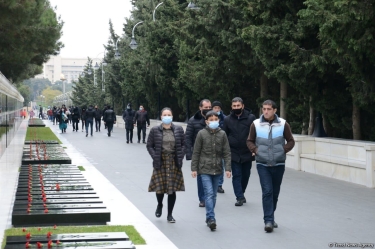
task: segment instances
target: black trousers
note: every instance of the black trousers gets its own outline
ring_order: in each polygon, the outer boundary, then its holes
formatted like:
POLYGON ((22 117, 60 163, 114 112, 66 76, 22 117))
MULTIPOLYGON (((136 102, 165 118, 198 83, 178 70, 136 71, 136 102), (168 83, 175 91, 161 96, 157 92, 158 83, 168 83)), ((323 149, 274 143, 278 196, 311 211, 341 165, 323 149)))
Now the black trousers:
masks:
POLYGON ((126 140, 129 141, 129 140, 132 141, 133 137, 133 129, 126 129, 126 140))
POLYGON ((95 125, 96 131, 100 131, 101 123, 101 119, 99 118, 100 119, 95 118, 95 125))
POLYGON ((86 121, 82 120, 82 130, 84 130, 85 126, 85 122, 86 121))
POLYGON ((113 129, 113 124, 115 123, 111 122, 106 122, 107 128, 108 129, 108 133, 111 133, 113 129))
POLYGON ((73 124, 73 130, 77 130, 78 132, 78 126, 79 120, 72 120, 73 124))
POLYGON ((141 130, 142 132, 143 137, 142 135, 143 140, 141 141, 145 141, 146 137, 146 125, 142 126, 137 126, 137 131, 138 141, 140 141, 141 137, 141 130))

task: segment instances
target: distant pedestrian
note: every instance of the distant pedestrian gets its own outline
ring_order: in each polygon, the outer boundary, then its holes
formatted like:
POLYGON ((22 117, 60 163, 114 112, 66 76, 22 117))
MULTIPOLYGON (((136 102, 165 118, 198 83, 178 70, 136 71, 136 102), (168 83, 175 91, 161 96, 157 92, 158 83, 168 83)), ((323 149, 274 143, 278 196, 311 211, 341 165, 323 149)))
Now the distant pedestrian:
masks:
MULTIPOLYGON (((186 140, 186 160, 191 160, 192 158, 193 149, 198 132, 203 129, 207 126, 205 119, 207 113, 212 110, 211 103, 209 99, 202 99, 199 104, 199 109, 194 116, 189 119, 186 130, 186 136, 185 134, 186 140)), ((197 184, 199 203, 199 207, 205 207, 205 200, 204 191, 202 183, 201 175, 198 174, 197 179, 197 184)))
POLYGON ((24 108, 21 112, 21 118, 22 116, 25 120, 26 116, 26 111, 24 108))
POLYGON ((246 144, 246 140, 250 130, 251 125, 255 119, 255 117, 250 110, 245 108, 243 101, 239 96, 232 99, 232 109, 231 114, 226 117, 225 116, 223 129, 226 133, 228 138, 231 150, 231 158, 232 172, 233 176, 232 181, 234 192, 237 200, 234 206, 242 206, 246 201, 244 194, 248 184, 251 172, 252 162, 254 159, 246 144))
POLYGON ((104 105, 106 106, 104 107, 102 112, 104 125, 104 128, 107 129, 107 125, 105 123, 104 118, 104 114, 107 109, 108 109, 108 105, 104 105))
POLYGON ((67 111, 70 112, 66 115, 68 116, 69 123, 72 124, 72 116, 73 108, 74 107, 70 106, 67 111))
POLYGON ((102 115, 103 115, 102 110, 99 109, 97 105, 95 107, 95 124, 96 132, 100 131, 98 132, 100 132, 101 125, 101 121, 102 115))
MULTIPOLYGON (((222 105, 220 101, 213 101, 212 103, 212 107, 213 111, 214 111, 218 114, 219 120, 219 127, 222 128, 223 128, 225 116, 222 110, 222 105)), ((223 169, 223 173, 220 178, 219 182, 218 193, 223 193, 225 192, 223 188, 222 187, 224 182, 225 166, 224 161, 222 161, 223 169)))
POLYGON ((133 143, 132 138, 133 140, 133 131, 134 127, 133 122, 135 115, 135 111, 131 109, 131 105, 130 102, 127 106, 127 107, 123 114, 123 119, 125 123, 126 135, 126 143, 133 143))
POLYGON ((275 221, 274 213, 276 209, 285 167, 286 153, 293 149, 295 143, 290 126, 284 119, 280 118, 276 115, 277 109, 276 103, 270 99, 263 102, 262 109, 262 113, 263 113, 259 119, 255 120, 251 126, 249 135, 247 141, 247 146, 255 156, 258 173, 262 190, 262 200, 265 226, 264 228, 266 232, 272 232, 274 228, 279 227, 275 221))
POLYGON ((53 116, 53 125, 57 124, 58 120, 57 108, 55 105, 52 110, 53 116))
POLYGON ((66 133, 67 124, 68 122, 68 118, 66 114, 67 109, 66 109, 65 105, 62 105, 61 109, 60 109, 58 114, 59 118, 59 127, 62 132, 62 133, 66 133))
POLYGON ((39 107, 39 116, 37 116, 41 119, 43 119, 43 108, 40 104, 39 107))
POLYGON ((79 132, 78 131, 78 126, 80 117, 79 108, 76 106, 75 106, 72 111, 72 115, 73 131, 79 132))
POLYGON ((107 127, 108 132, 107 134, 110 138, 111 134, 112 130, 113 130, 113 126, 116 122, 116 115, 110 106, 109 105, 103 116, 103 118, 104 122, 107 127))
POLYGON ((150 125, 150 121, 148 116, 148 112, 144 109, 143 105, 140 105, 139 109, 140 110, 136 112, 134 119, 134 125, 137 125, 137 129, 138 143, 140 143, 141 135, 141 130, 142 132, 142 137, 143 143, 147 143, 145 142, 146 136, 146 124, 148 128, 150 125))
POLYGON ((84 132, 85 125, 86 115, 86 108, 84 107, 82 107, 81 114, 80 118, 82 122, 82 132, 84 132))
POLYGON ((92 137, 93 135, 93 122, 95 117, 95 113, 94 109, 92 105, 90 105, 87 110, 86 113, 85 117, 86 133, 86 138, 88 135, 88 131, 90 125, 90 133, 92 137))
POLYGON ((33 119, 35 115, 34 111, 33 110, 32 108, 29 112, 29 115, 31 119, 33 119))
POLYGON ((170 224, 176 222, 172 215, 172 214, 176 200, 176 191, 185 191, 183 174, 181 170, 185 153, 184 131, 182 127, 172 123, 173 117, 171 108, 164 108, 161 112, 161 116, 162 124, 158 126, 153 127, 150 131, 147 142, 147 149, 153 160, 153 172, 148 190, 150 192, 156 192, 156 196, 158 204, 155 214, 158 219, 162 214, 164 193, 168 195, 168 211, 167 220, 170 224))
POLYGON ((231 154, 228 140, 226 134, 219 126, 219 118, 217 112, 213 111, 209 111, 205 116, 207 127, 199 131, 195 141, 191 165, 192 177, 194 178, 200 175, 201 177, 204 191, 206 212, 206 224, 211 230, 215 230, 217 225, 214 210, 216 203, 217 191, 220 178, 223 172, 222 163, 223 159, 225 163, 225 171, 228 178, 231 178, 231 154))
POLYGON ((52 109, 48 109, 47 114, 48 116, 48 120, 51 121, 52 121, 53 117, 53 114, 52 109))

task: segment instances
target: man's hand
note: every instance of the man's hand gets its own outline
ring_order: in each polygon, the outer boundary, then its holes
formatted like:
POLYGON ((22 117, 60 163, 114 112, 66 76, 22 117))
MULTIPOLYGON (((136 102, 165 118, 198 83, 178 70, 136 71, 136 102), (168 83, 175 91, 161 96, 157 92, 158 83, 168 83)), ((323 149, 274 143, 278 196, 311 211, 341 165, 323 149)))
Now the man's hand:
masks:
POLYGON ((197 176, 197 171, 192 171, 191 175, 192 175, 193 178, 196 178, 197 176))
POLYGON ((231 172, 230 171, 226 171, 226 174, 227 178, 231 178, 231 172))

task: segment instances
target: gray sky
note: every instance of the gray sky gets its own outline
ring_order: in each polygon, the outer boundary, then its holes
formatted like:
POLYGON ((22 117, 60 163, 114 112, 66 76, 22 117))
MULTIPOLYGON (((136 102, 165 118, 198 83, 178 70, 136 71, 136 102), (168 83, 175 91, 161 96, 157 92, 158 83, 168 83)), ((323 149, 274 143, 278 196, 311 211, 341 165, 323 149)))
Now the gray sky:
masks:
POLYGON ((103 54, 97 55, 100 53, 104 52, 103 44, 107 44, 109 36, 109 19, 111 19, 116 33, 121 36, 123 32, 123 25, 125 21, 125 17, 130 17, 131 5, 130 0, 50 0, 51 6, 57 6, 57 15, 61 17, 64 22, 63 31, 63 35, 61 39, 65 46, 61 51, 60 56, 67 58, 84 58, 89 57, 94 58, 98 57, 102 58, 103 54))

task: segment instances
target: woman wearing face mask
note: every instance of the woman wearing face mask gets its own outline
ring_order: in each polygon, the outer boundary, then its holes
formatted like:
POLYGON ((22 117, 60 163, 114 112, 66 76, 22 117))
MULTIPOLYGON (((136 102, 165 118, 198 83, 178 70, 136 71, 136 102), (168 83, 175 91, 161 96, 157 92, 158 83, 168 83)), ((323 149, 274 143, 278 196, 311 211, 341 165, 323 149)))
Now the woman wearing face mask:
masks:
POLYGON ((176 199, 176 191, 185 191, 183 175, 181 170, 183 159, 185 155, 185 140, 184 131, 182 127, 172 123, 173 118, 171 109, 166 107, 161 112, 161 116, 162 124, 151 129, 147 142, 147 149, 153 160, 153 172, 149 186, 148 192, 156 192, 156 196, 158 204, 155 214, 158 219, 162 214, 164 193, 168 195, 168 211, 167 220, 170 224, 176 222, 172 215, 172 214, 176 199))
POLYGON ((67 124, 68 120, 68 118, 66 114, 66 110, 67 110, 65 106, 66 105, 63 105, 60 111, 59 116, 60 120, 59 118, 59 127, 62 132, 62 133, 66 133, 67 124))
POLYGON ((219 118, 216 111, 209 111, 205 116, 207 127, 198 132, 194 146, 191 165, 192 177, 195 178, 199 174, 201 177, 204 191, 206 214, 206 224, 212 231, 216 229, 216 222, 214 209, 216 204, 217 191, 218 189, 220 178, 223 172, 222 161, 224 158, 226 177, 231 178, 231 153, 228 140, 226 134, 219 126, 219 118))

